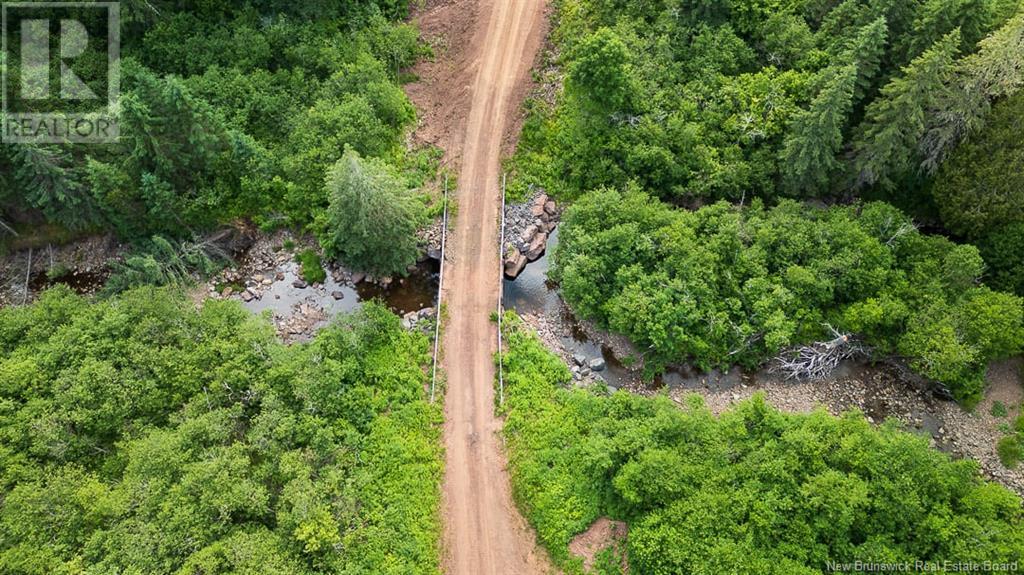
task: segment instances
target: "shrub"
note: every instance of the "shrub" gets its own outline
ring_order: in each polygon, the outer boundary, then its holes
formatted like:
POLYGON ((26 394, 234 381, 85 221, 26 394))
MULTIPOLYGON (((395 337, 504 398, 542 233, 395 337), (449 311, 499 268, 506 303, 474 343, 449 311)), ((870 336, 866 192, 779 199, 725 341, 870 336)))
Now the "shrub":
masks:
POLYGON ((316 251, 311 249, 307 249, 299 253, 295 256, 297 261, 300 265, 300 274, 304 281, 309 284, 315 284, 322 283, 326 280, 327 274, 323 266, 320 255, 316 251))
POLYGON ((1021 444, 1019 437, 1015 435, 1009 435, 1000 439, 997 445, 997 453, 1003 466, 1009 469, 1014 469, 1018 464, 1024 455, 1024 449, 1021 444))

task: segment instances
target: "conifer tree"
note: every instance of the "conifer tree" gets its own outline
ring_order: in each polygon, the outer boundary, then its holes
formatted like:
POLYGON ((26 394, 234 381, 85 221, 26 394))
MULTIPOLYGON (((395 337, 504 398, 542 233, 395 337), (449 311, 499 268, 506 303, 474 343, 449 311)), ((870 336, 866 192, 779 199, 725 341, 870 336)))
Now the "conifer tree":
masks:
POLYGON ((404 274, 407 268, 416 261, 418 253, 416 233, 419 215, 417 203, 406 191, 404 184, 385 163, 375 158, 363 158, 351 148, 346 150, 342 158, 329 172, 327 178, 327 191, 330 196, 327 224, 329 228, 323 236, 322 244, 328 254, 340 258, 348 265, 360 270, 379 275, 404 274))
POLYGON ((935 108, 928 116, 926 132, 920 143, 922 168, 929 173, 934 173, 953 148, 969 134, 982 128, 992 101, 1012 96, 1024 85, 1024 63, 1020 57, 1024 52, 1024 11, 1009 20, 991 35, 980 42, 978 51, 963 58, 958 63, 955 76, 950 80, 950 88, 942 92, 935 108))
POLYGON ((884 18, 880 17, 862 28, 846 50, 844 57, 846 61, 856 66, 856 78, 853 95, 853 102, 861 102, 870 91, 873 83, 880 70, 882 57, 885 53, 888 34, 887 26, 884 18))
POLYGON ((926 129, 926 112, 935 106, 953 71, 953 60, 960 43, 960 30, 953 30, 903 69, 903 74, 895 78, 882 88, 880 96, 867 107, 865 119, 859 130, 859 135, 854 144, 854 187, 860 188, 878 184, 890 188, 895 178, 909 170, 916 162, 919 142, 926 129))
POLYGON ((812 102, 809 109, 800 111, 793 119, 790 133, 785 141, 781 157, 784 185, 790 194, 816 195, 827 187, 834 172, 840 165, 835 156, 842 146, 844 128, 851 110, 858 69, 856 65, 850 64, 842 68, 828 70, 829 77, 823 89, 812 102))

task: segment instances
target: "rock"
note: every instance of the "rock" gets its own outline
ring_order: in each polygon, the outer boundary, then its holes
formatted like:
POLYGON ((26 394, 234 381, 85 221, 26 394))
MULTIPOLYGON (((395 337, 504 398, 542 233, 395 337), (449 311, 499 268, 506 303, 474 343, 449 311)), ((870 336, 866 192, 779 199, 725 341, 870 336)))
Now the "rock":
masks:
POLYGON ((545 252, 548 236, 546 233, 541 233, 536 235, 530 243, 525 255, 530 262, 535 261, 545 252))
POLYGON ((524 243, 530 243, 533 238, 534 238, 540 229, 540 227, 536 224, 532 224, 526 228, 521 236, 524 243))
POLYGON ((602 358, 594 358, 588 363, 588 367, 595 372, 599 372, 604 370, 606 366, 606 361, 602 358))
POLYGON ((241 295, 242 300, 248 303, 252 301, 255 297, 253 293, 249 290, 245 290, 241 295))
POLYGON ((261 282, 263 286, 268 286, 272 285, 273 281, 271 278, 264 278, 261 282))
POLYGON ((378 282, 381 286, 386 288, 387 287, 393 282, 393 278, 389 276, 385 276, 381 278, 379 278, 378 282))
POLYGON ((581 376, 586 377, 590 375, 591 375, 592 371, 589 367, 584 367, 579 369, 579 372, 581 376))
POLYGON ((543 204, 541 205, 534 205, 531 209, 531 215, 535 217, 542 217, 545 213, 543 204))
POLYGON ((573 356, 573 362, 580 366, 585 365, 587 362, 586 356, 581 354, 576 354, 574 355, 573 356))
POLYGON ((358 284, 362 282, 366 279, 366 274, 361 272, 354 272, 351 277, 351 282, 354 284, 358 284))
POLYGON ((533 206, 538 206, 543 209, 546 204, 549 200, 547 194, 541 193, 534 199, 533 206))
POLYGON ((518 248, 514 248, 506 256, 504 266, 504 272, 507 277, 514 280, 522 271, 528 262, 527 257, 520 252, 518 248))
POLYGON ((434 308, 428 308, 430 307, 422 309, 418 313, 419 318, 429 318, 434 316, 435 312, 434 308))
POLYGON ((430 248, 426 250, 426 256, 430 259, 441 261, 441 250, 438 248, 430 248))
POLYGON ((300 289, 304 289, 308 287, 308 285, 304 280, 300 279, 296 279, 292 284, 294 288, 300 289))
POLYGON ((344 293, 341 291, 333 291, 331 294, 334 300, 338 301, 344 299, 344 293))
POLYGON ((544 205, 544 210, 548 215, 553 216, 557 215, 557 208, 555 202, 549 199, 544 205))
POLYGON ((233 288, 230 286, 226 286, 221 293, 221 296, 226 298, 227 297, 231 296, 233 292, 233 288))
POLYGON ((282 272, 278 272, 275 276, 275 281, 281 281, 285 279, 285 274, 282 272))

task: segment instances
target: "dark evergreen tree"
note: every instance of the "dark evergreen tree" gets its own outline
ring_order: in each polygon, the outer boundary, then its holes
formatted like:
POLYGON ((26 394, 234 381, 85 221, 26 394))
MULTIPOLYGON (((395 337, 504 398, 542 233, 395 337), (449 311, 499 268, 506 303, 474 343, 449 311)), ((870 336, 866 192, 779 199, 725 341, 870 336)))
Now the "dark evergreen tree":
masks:
POLYGON ((828 79, 823 89, 812 102, 809 109, 800 111, 793 119, 789 134, 785 141, 780 160, 784 186, 789 194, 815 196, 826 190, 833 174, 840 165, 836 157, 843 143, 843 130, 846 125, 851 108, 858 71, 856 65, 852 64, 841 68, 827 70, 828 79))
POLYGON ((937 102, 953 71, 953 59, 959 48, 961 34, 955 29, 940 40, 903 70, 903 74, 895 78, 881 90, 880 96, 869 105, 854 146, 853 174, 855 179, 854 186, 860 188, 878 184, 887 188, 892 187, 894 180, 909 171, 916 162, 919 142, 926 129, 926 113, 937 102))

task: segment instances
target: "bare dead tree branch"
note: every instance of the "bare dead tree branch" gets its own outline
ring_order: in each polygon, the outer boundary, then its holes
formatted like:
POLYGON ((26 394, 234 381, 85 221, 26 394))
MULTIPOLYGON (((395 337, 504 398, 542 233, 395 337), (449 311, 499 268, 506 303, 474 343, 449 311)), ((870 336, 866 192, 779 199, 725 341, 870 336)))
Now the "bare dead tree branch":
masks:
POLYGON ((790 349, 776 358, 772 371, 783 374, 786 380, 822 380, 827 378, 842 361, 865 354, 866 350, 849 334, 842 333, 831 326, 827 326, 834 337, 830 340, 815 343, 790 349))

